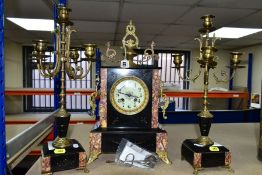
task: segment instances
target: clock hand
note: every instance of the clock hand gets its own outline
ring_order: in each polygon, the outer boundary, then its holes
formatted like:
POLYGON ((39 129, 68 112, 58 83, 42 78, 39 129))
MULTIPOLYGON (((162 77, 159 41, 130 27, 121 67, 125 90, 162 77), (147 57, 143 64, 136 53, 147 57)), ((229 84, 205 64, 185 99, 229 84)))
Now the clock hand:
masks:
POLYGON ((125 95, 128 97, 140 98, 137 96, 133 95, 130 93, 124 93, 120 91, 118 93, 125 95))
POLYGON ((121 91, 122 89, 123 87, 124 89, 125 85, 122 86, 122 87, 117 90, 121 91))
POLYGON ((125 95, 129 97, 132 95, 130 94, 121 92, 120 90, 118 93, 121 94, 125 95))
POLYGON ((133 97, 136 99, 140 97, 130 94, 132 98, 133 97))

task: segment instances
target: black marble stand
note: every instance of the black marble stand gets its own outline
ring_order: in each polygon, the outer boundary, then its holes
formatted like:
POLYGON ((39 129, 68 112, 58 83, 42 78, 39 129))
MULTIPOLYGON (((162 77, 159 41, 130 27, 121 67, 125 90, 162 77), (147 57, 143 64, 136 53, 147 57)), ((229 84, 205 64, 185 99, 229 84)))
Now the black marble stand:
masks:
POLYGON ((42 154, 41 164, 42 168, 42 174, 50 173, 60 171, 72 169, 84 169, 86 164, 86 155, 85 151, 80 143, 76 140, 72 139, 72 145, 63 149, 49 149, 48 145, 47 143, 43 145, 42 154))
POLYGON ((231 160, 231 154, 229 150, 225 147, 221 145, 222 146, 205 146, 203 147, 194 145, 196 140, 192 139, 188 139, 183 142, 181 149, 181 153, 182 159, 187 161, 193 166, 194 170, 193 174, 196 174, 202 169, 205 167, 214 167, 221 166, 227 168, 228 168, 229 171, 233 172, 233 171, 230 166, 231 160))
POLYGON ((261 161, 262 161, 262 148, 259 148, 258 151, 258 160, 261 161))

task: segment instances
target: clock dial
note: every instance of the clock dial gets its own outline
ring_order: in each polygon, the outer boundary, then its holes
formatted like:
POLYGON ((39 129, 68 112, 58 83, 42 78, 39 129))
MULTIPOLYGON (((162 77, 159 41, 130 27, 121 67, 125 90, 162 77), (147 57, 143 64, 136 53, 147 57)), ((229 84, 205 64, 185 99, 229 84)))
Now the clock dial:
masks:
POLYGON ((149 96, 149 92, 147 87, 145 83, 140 79, 136 77, 132 76, 127 76, 129 77, 124 77, 117 80, 112 86, 110 92, 110 99, 113 106, 117 111, 123 114, 129 115, 133 115, 138 113, 142 111, 146 106, 148 102, 149 96))

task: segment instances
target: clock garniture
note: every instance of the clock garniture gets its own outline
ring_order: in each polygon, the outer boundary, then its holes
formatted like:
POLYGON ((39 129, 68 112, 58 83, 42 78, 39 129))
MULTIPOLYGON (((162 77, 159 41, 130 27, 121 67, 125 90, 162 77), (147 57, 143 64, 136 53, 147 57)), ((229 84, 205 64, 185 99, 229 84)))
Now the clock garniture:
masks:
MULTIPOLYGON (((125 56, 121 63, 121 67, 102 67, 100 77, 101 82, 99 111, 100 122, 100 126, 90 132, 90 146, 88 162, 89 163, 93 162, 101 153, 115 153, 120 142, 124 138, 152 152, 157 153, 162 160, 167 164, 171 164, 167 156, 167 132, 158 127, 158 111, 160 88, 159 68, 154 65, 148 65, 144 66, 133 63, 133 58, 136 54, 134 49, 138 47, 138 39, 135 34, 135 26, 130 22, 126 29, 126 34, 122 40, 125 56)), ((111 44, 108 44, 107 54, 106 56, 110 61, 114 61, 116 53, 114 50, 109 48, 111 44)), ((143 56, 147 60, 154 57, 154 54, 143 56)))

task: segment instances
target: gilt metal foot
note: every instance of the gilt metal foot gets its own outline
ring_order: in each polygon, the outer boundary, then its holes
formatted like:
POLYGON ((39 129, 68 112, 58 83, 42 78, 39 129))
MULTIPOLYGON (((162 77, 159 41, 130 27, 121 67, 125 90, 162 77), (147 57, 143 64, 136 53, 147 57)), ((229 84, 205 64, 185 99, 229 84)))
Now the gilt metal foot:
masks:
POLYGON ((194 168, 193 174, 196 175, 198 175, 201 170, 203 170, 203 168, 199 168, 195 167, 194 168))
POLYGON ((230 173, 234 173, 235 172, 233 168, 232 167, 228 165, 228 166, 223 167, 226 168, 230 173))
POLYGON ((168 152, 162 151, 158 151, 160 152, 156 152, 160 159, 167 164, 169 164, 169 165, 173 163, 169 160, 167 153, 168 152))
POLYGON ((102 152, 95 151, 91 151, 89 156, 88 159, 87 164, 90 164, 91 163, 98 158, 98 157, 101 153, 102 152))

